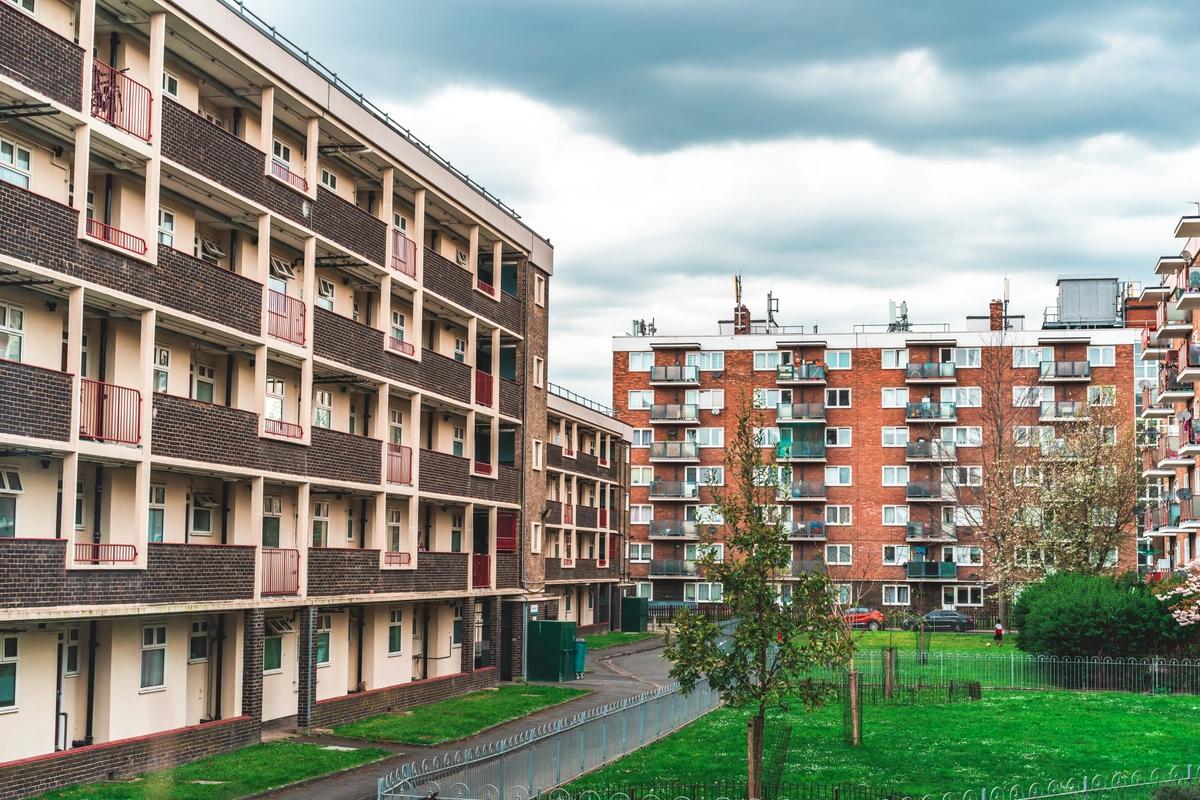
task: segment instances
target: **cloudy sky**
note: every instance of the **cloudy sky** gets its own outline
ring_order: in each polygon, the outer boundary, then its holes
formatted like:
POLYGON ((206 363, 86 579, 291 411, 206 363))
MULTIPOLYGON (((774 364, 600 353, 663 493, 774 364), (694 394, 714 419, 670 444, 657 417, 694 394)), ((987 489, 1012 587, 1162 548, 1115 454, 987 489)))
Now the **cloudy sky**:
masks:
POLYGON ((512 206, 556 247, 550 370, 553 381, 609 401, 610 336, 628 332, 631 318, 654 318, 661 334, 713 333, 732 305, 732 274, 741 273, 752 313, 761 314, 768 290, 782 298, 780 321, 842 330, 857 322, 886 322, 888 299, 907 300, 914 322, 960 322, 1000 294, 1004 275, 1011 279, 1013 310, 1039 320, 1060 273, 1098 273, 1149 281, 1157 255, 1178 252, 1173 225, 1200 196, 1194 177, 1200 157, 1190 42, 1197 26, 1194 10, 1181 3, 815 2, 680 0, 341 0, 335 13, 318 0, 251 0, 256 10, 512 206))

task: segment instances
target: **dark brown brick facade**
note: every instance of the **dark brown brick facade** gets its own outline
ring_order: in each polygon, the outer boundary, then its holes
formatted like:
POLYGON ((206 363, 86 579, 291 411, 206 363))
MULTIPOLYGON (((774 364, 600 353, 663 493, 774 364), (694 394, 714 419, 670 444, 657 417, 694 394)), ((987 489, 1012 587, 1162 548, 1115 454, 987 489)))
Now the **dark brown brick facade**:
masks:
POLYGON ((5 3, 0 6, 0 71, 35 91, 76 111, 82 111, 82 78, 85 50, 36 21, 32 16, 21 11, 13 4, 5 3))
POLYGON ((157 543, 147 544, 147 569, 65 569, 65 539, 0 539, 0 608, 80 605, 177 603, 252 599, 256 565, 254 548, 246 546, 157 543))
POLYGON ((576 473, 591 477, 616 482, 620 479, 618 468, 611 463, 606 467, 601 466, 596 456, 586 453, 579 452, 572 458, 563 457, 561 445, 546 443, 546 457, 548 466, 554 469, 576 473))
POLYGON ((72 376, 65 373, 11 361, 0 360, 0 404, 4 409, 4 414, 0 416, 0 433, 64 441, 70 440, 70 425, 72 376))
POLYGON ((523 405, 522 398, 522 388, 518 383, 501 378, 499 382, 499 410, 501 414, 520 419, 523 405))
POLYGON ((471 283, 474 279, 471 273, 428 248, 425 248, 423 283, 425 288, 465 308, 482 317, 520 334, 524 331, 522 301, 500 290, 500 302, 495 301, 476 291, 471 283))
POLYGON ((315 704, 312 723, 314 727, 328 727, 391 711, 398 711, 448 698, 466 692, 489 688, 499 684, 499 669, 485 668, 473 671, 391 686, 320 701, 315 704))
POLYGON ((496 589, 519 588, 520 584, 519 568, 520 562, 520 557, 518 553, 496 553, 496 589))
POLYGON ((203 261, 179 250, 160 244, 158 248, 158 264, 159 280, 168 283, 161 288, 163 304, 225 325, 256 337, 261 334, 262 285, 246 277, 203 261))
POLYGON ((573 580, 583 582, 587 581, 612 579, 617 577, 611 567, 597 568, 595 559, 575 559, 575 568, 563 568, 559 558, 545 558, 545 578, 547 582, 573 580))
POLYGON ((308 595, 316 597, 414 592, 467 591, 468 553, 422 552, 417 554, 417 570, 379 569, 379 551, 374 549, 327 548, 311 548, 308 552, 308 595))
POLYGON ((387 228, 386 224, 323 186, 318 186, 316 207, 312 227, 317 234, 336 242, 380 265, 384 265, 387 228))
POLYGON ((518 476, 516 468, 506 465, 497 465, 497 479, 483 478, 470 474, 471 464, 467 459, 423 448, 420 452, 420 491, 473 498, 494 502, 519 503, 518 476))

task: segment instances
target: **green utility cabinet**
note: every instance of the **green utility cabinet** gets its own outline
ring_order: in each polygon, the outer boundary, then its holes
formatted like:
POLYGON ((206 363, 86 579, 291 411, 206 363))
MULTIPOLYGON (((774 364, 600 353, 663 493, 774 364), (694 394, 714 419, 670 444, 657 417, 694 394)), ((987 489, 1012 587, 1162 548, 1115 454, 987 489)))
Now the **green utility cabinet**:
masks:
POLYGON ((586 660, 588 649, 588 645, 585 639, 577 638, 575 641, 575 647, 573 663, 576 679, 582 679, 586 671, 586 660))
POLYGON ((550 681, 559 682, 575 679, 575 655, 576 623, 568 621, 530 621, 528 625, 527 642, 527 679, 533 681, 550 681))
POLYGON ((629 596, 621 597, 621 632, 646 632, 648 623, 648 598, 629 596))

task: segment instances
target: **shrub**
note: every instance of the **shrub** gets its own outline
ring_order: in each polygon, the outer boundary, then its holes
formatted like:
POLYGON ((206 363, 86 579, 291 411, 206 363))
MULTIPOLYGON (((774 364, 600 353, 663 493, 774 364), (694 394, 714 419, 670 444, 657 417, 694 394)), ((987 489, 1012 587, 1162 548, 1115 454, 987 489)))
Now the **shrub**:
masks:
POLYGON ((1153 800, 1200 800, 1200 785, 1196 784, 1179 784, 1164 786, 1154 791, 1153 796, 1153 800))
POLYGON ((1115 579, 1110 576, 1058 573, 1027 587, 1022 591, 1013 610, 1012 624, 1019 632, 1017 646, 1027 652, 1058 656, 1138 657, 1173 652, 1184 638, 1180 628, 1161 601, 1152 594, 1147 586, 1124 577, 1115 579))

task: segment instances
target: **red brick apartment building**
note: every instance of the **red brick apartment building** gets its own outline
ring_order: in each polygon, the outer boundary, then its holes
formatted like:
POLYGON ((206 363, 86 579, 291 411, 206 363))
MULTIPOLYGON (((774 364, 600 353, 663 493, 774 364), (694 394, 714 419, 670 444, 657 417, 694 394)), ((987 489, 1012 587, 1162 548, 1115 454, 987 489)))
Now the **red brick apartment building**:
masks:
POLYGON ((60 783, 135 772, 257 741, 264 721, 318 727, 521 676, 524 620, 563 614, 589 627, 612 619, 624 516, 622 427, 584 404, 546 395, 546 346, 553 250, 509 208, 460 173, 237 3, 221 1, 17 0, 0 3, 0 310, 0 660, 0 799, 39 793, 60 783))
MULTIPOLYGON (((1003 302, 992 301, 987 315, 968 319, 964 327, 910 324, 904 315, 887 325, 859 325, 849 332, 825 332, 755 320, 740 303, 732 321, 720 322, 717 335, 639 335, 614 338, 613 398, 621 419, 632 426, 629 571, 637 593, 657 601, 719 602, 722 588, 699 577, 693 560, 706 531, 720 545, 721 527, 711 524, 713 486, 724 484, 724 445, 745 392, 753 391, 767 427, 759 433, 787 469, 779 505, 793 553, 792 575, 825 568, 846 595, 886 607, 978 609, 993 602, 982 566, 983 553, 970 522, 980 519, 969 506, 970 488, 981 481, 982 410, 980 382, 988 364, 1013 388, 1014 405, 1027 417, 1030 443, 1053 446, 1057 428, 1080 416, 1105 393, 1133 420, 1136 330, 1125 327, 1125 294, 1116 279, 1060 279, 1060 306, 1048 310, 1041 330, 1023 330, 1023 319, 1005 316, 1003 302)), ((1133 569, 1137 560, 1133 532, 1117 559, 1133 569)))

